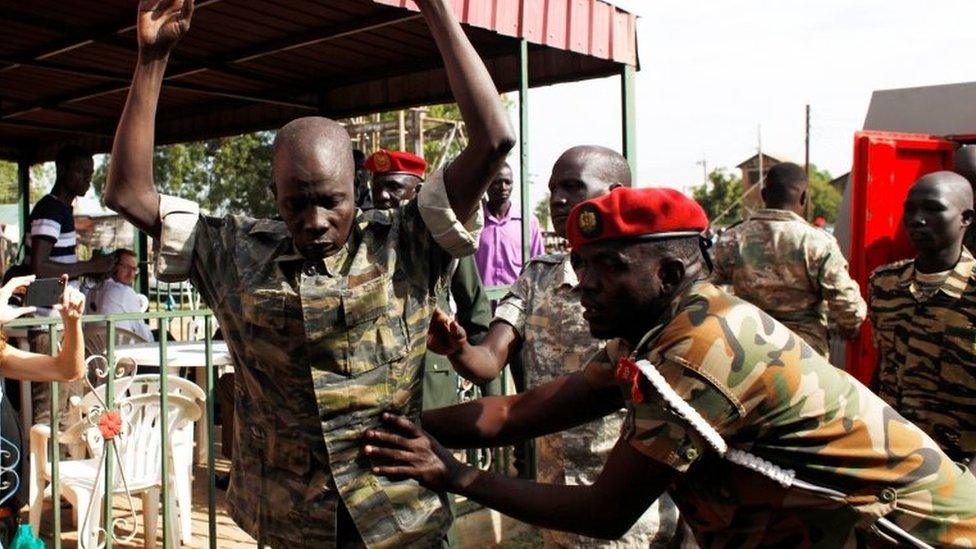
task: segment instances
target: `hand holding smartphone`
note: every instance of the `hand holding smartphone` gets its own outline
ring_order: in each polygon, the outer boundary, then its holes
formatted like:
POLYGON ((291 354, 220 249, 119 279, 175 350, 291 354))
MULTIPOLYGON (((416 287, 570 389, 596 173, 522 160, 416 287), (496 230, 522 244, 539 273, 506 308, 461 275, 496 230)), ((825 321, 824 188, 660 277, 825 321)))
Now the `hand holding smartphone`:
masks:
POLYGON ((61 302, 62 296, 64 289, 64 280, 60 278, 35 279, 28 287, 23 304, 26 307, 45 307, 49 308, 61 302))

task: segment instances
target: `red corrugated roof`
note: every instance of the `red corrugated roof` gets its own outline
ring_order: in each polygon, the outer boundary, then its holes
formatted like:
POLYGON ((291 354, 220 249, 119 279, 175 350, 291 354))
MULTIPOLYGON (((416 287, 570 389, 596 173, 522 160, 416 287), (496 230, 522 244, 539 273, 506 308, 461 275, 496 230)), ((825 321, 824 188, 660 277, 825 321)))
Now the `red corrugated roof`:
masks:
MULTIPOLYGON (((400 0, 197 0, 192 30, 172 56, 157 121, 160 143, 185 141, 278 127, 292 118, 315 113, 342 117, 452 100, 440 59, 427 29, 412 2, 400 0)), ((35 0, 31 2, 6 2, 0 9, 0 158, 49 159, 59 144, 76 141, 98 152, 108 149, 135 62, 134 3, 130 0, 35 0)), ((616 74, 623 64, 637 64, 635 17, 600 0, 454 0, 455 9, 501 90, 514 90, 518 84, 518 43, 522 37, 530 43, 530 81, 533 86, 616 74)))

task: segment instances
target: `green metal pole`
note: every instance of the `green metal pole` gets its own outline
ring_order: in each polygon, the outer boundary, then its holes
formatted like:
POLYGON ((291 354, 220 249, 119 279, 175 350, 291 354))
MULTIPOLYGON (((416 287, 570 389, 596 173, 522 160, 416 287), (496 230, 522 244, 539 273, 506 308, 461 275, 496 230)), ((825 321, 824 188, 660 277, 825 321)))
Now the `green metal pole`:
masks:
POLYGON ((638 182, 637 175, 636 119, 636 67, 625 63, 621 70, 622 127, 623 147, 623 154, 628 159, 631 169, 634 182, 638 182))
MULTIPOLYGON (((18 182, 19 194, 20 216, 20 233, 21 237, 26 239, 26 233, 28 229, 28 219, 30 211, 30 161, 23 159, 18 162, 18 182)), ((19 260, 22 258, 15 258, 19 260)))
MULTIPOLYGON (((53 545, 55 549, 60 549, 61 543, 60 465, 59 424, 59 387, 57 382, 50 382, 50 427, 51 431, 50 446, 50 458, 52 474, 52 490, 53 524, 54 536, 53 545)), ((48 329, 50 341, 50 356, 57 356, 58 329, 57 324, 50 324, 48 329)))
MULTIPOLYGON (((215 426, 214 422, 216 393, 215 388, 215 376, 212 355, 212 315, 204 315, 206 370, 206 405, 207 449, 208 489, 209 546, 212 549, 216 549, 217 534, 216 529, 216 496, 215 473, 215 426)), ((225 429, 228 422, 224 421, 225 429)))
POLYGON ((519 89, 519 117, 520 139, 520 186, 522 225, 522 249, 523 265, 528 261, 531 247, 531 211, 529 181, 529 156, 528 135, 529 127, 528 113, 529 73, 528 42, 524 38, 520 42, 519 62, 520 66, 519 89))
MULTIPOLYGON (((114 531, 112 514, 113 508, 114 480, 114 441, 110 439, 104 442, 104 451, 106 456, 105 465, 105 493, 103 501, 103 514, 106 534, 105 539, 105 549, 112 549, 114 531)), ((114 363, 116 332, 115 321, 109 320, 107 324, 107 345, 106 360, 107 376, 105 388, 105 399, 106 411, 112 410, 114 406, 115 361, 114 363)))
POLYGON ((148 297, 149 293, 148 258, 148 239, 146 234, 141 230, 134 228, 135 233, 134 238, 134 250, 137 256, 138 268, 138 277, 136 283, 139 293, 148 297))
POLYGON ((169 539, 170 522, 173 518, 169 490, 169 472, 168 461, 169 457, 168 420, 168 376, 167 353, 169 318, 164 316, 160 321, 160 424, 161 446, 161 482, 163 506, 162 520, 163 528, 163 549, 169 549, 175 540, 169 539))
MULTIPOLYGON (((531 249, 531 228, 532 212, 530 192, 529 157, 529 57, 528 41, 521 39, 520 44, 519 65, 520 63, 519 92, 520 169, 521 212, 522 216, 522 251, 523 265, 529 261, 531 249)), ((534 445, 530 442, 521 443, 525 451, 525 462, 530 478, 534 478, 534 445)), ((515 384, 517 388, 525 385, 525 379, 519 379, 515 384)), ((508 467, 506 458, 504 465, 506 474, 508 467)), ((512 371, 513 377, 520 372, 512 371)), ((510 365, 507 370, 513 370, 510 365)))

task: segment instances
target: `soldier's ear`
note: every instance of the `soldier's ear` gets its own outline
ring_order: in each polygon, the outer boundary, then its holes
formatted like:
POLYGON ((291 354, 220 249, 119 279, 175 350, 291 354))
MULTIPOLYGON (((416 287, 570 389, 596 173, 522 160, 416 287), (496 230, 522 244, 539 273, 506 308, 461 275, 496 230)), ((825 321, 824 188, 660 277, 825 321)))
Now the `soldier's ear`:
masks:
POLYGON ((972 209, 968 209, 963 212, 962 217, 962 221, 963 227, 967 227, 972 224, 973 220, 976 215, 976 211, 972 209))
POLYGON ((658 276, 660 281, 662 293, 666 295, 670 295, 676 292, 681 286, 685 279, 686 267, 684 262, 680 259, 672 257, 665 257, 660 260, 658 276))

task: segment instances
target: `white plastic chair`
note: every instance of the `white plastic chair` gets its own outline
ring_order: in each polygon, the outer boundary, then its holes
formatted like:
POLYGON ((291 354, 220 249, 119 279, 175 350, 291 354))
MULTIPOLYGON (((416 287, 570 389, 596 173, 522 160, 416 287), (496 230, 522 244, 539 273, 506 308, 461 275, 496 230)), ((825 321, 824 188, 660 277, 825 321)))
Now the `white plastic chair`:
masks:
MULTIPOLYGON (((100 323, 83 325, 83 335, 84 339, 86 356, 97 355, 104 355, 107 351, 108 334, 106 325, 100 323)), ((120 327, 116 327, 116 345, 126 345, 144 343, 148 341, 136 333, 120 327)))
MULTIPOLYGON (((123 434, 115 439, 118 460, 113 481, 113 494, 142 495, 146 547, 155 547, 156 530, 161 486, 161 460, 158 376, 136 376, 126 388, 119 387, 116 405, 123 419, 123 434)), ((85 417, 58 437, 58 442, 69 444, 79 439, 85 441, 94 457, 89 459, 65 460, 60 463, 60 476, 62 492, 74 508, 75 522, 79 530, 79 545, 85 549, 101 547, 104 542, 101 534, 112 535, 113 525, 107 525, 107 534, 100 527, 104 480, 103 440, 95 419, 103 407, 94 392, 84 398, 80 406, 85 417)), ((167 456, 170 471, 168 492, 171 506, 177 493, 189 489, 192 463, 193 423, 201 417, 203 391, 189 382, 171 375, 168 380, 172 388, 169 392, 168 434, 172 444, 167 456)), ((51 434, 48 425, 36 425, 31 429, 30 442, 31 458, 30 521, 36 536, 45 497, 50 497, 51 468, 48 459, 48 444, 51 434)), ((130 502, 131 531, 118 541, 130 541, 136 530, 136 518, 130 502)), ((180 509, 181 525, 189 514, 189 502, 180 509)), ((175 522, 166 523, 170 539, 175 539, 175 522)), ((189 541, 188 528, 181 528, 183 542, 189 541)), ((104 386, 95 391, 104 395, 104 386)))

